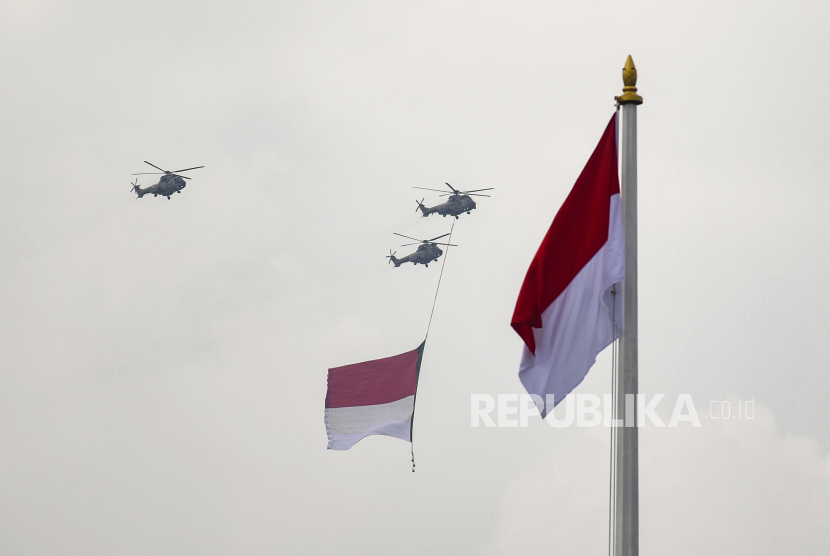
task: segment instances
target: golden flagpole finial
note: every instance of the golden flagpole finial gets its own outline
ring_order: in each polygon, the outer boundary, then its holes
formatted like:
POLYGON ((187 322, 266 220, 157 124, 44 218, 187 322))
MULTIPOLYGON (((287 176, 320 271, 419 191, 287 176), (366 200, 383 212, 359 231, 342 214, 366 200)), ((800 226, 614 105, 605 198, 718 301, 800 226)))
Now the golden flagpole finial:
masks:
POLYGON ((623 78, 624 86, 622 95, 614 98, 621 104, 632 103, 639 105, 643 103, 643 98, 636 93, 637 89, 636 85, 637 79, 637 71, 631 56, 629 55, 623 69, 623 78))

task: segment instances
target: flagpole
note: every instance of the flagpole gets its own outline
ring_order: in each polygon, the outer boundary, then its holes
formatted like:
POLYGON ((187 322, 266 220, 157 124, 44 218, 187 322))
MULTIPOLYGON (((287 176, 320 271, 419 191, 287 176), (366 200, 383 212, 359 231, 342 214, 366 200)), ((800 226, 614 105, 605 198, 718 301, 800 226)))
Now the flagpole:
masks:
POLYGON ((623 70, 623 94, 615 98, 621 106, 620 139, 620 174, 623 221, 625 270, 622 288, 622 334, 619 341, 618 358, 616 367, 615 418, 625 425, 615 429, 614 480, 614 513, 613 540, 614 556, 639 556, 638 447, 637 409, 636 404, 638 389, 638 325, 637 302, 637 106, 644 101, 636 92, 637 71, 630 55, 623 70))

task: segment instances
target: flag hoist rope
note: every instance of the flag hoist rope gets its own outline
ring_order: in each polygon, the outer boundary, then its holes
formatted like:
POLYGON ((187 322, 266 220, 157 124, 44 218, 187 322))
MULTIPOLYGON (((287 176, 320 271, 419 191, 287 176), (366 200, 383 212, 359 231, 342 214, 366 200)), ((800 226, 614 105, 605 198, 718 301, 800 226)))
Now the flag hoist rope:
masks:
MULTIPOLYGON (((428 338, 429 331, 430 329, 439 290, 443 274, 443 271, 447 261, 450 246, 447 244, 447 248, 439 275, 439 278, 434 297, 424 341, 428 338)), ((412 472, 415 473, 414 446, 414 439, 412 433, 410 437, 412 464, 412 472)), ((447 242, 450 245, 455 222, 453 221, 447 242)))
MULTIPOLYGON (((611 425, 610 430, 609 487, 609 535, 608 548, 609 556, 613 555, 614 547, 615 503, 615 467, 616 437, 614 427, 611 425)), ((611 367, 612 381, 612 407, 611 411, 612 419, 616 418, 617 374, 617 352, 618 342, 616 338, 617 334, 616 313, 616 298, 617 292, 615 283, 612 290, 612 298, 613 302, 612 309, 613 337, 615 338, 612 343, 612 363, 611 367)))
MULTIPOLYGON (((434 312, 435 307, 437 300, 438 291, 439 291, 444 268, 448 257, 449 249, 449 245, 447 245, 447 250, 444 256, 444 261, 443 261, 435 294, 428 324, 425 340, 428 336, 434 312)), ((450 233, 448 238, 447 243, 450 244, 455 222, 453 221, 450 233)))
MULTIPOLYGON (((618 388, 617 377, 618 347, 619 341, 617 335, 618 331, 616 317, 617 297, 618 293, 616 283, 612 288, 612 322, 613 330, 611 375, 612 375, 611 395, 612 401, 611 409, 612 421, 610 429, 609 483, 609 528, 608 551, 609 556, 613 556, 615 550, 616 510, 616 475, 615 470, 617 445, 615 428, 613 420, 617 418, 617 402, 618 388)), ((615 131, 617 148, 618 164, 619 166, 620 144, 620 120, 621 114, 619 101, 616 105, 616 116, 615 131)))

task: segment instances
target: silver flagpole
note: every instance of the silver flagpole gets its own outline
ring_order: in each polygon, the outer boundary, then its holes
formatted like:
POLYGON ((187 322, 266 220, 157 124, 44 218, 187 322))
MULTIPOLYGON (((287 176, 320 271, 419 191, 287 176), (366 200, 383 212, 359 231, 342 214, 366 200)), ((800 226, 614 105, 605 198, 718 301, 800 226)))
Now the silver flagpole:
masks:
POLYGON ((644 101, 636 92, 637 71, 630 55, 623 70, 623 94, 615 98, 621 106, 620 136, 621 184, 621 194, 625 248, 625 269, 622 290, 622 333, 619 343, 618 357, 616 369, 615 416, 624 426, 615 429, 614 480, 614 507, 613 544, 615 556, 639 556, 638 455, 638 437, 636 404, 638 389, 637 241, 637 106, 644 101))

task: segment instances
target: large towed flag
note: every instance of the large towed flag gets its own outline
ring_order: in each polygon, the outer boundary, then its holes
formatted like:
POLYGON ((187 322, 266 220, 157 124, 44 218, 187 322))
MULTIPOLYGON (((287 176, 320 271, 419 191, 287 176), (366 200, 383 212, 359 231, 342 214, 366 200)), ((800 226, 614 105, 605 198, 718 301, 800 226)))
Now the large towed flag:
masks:
MULTIPOLYGON (((597 354, 619 336, 621 331, 621 295, 615 295, 623 278, 624 257, 620 189, 617 167, 616 114, 611 120, 594 152, 556 216, 531 264, 521 288, 511 324, 525 342, 519 373, 520 379, 528 392, 539 396, 546 401, 551 394, 556 405, 581 382, 596 359, 597 354)), ((552 408, 547 402, 541 415, 545 416, 552 408)))
POLYGON ((325 403, 325 421, 328 438, 328 449, 346 450, 368 435, 385 435, 411 442, 416 391, 425 341, 417 349, 396 356, 328 369, 328 388, 325 403))

